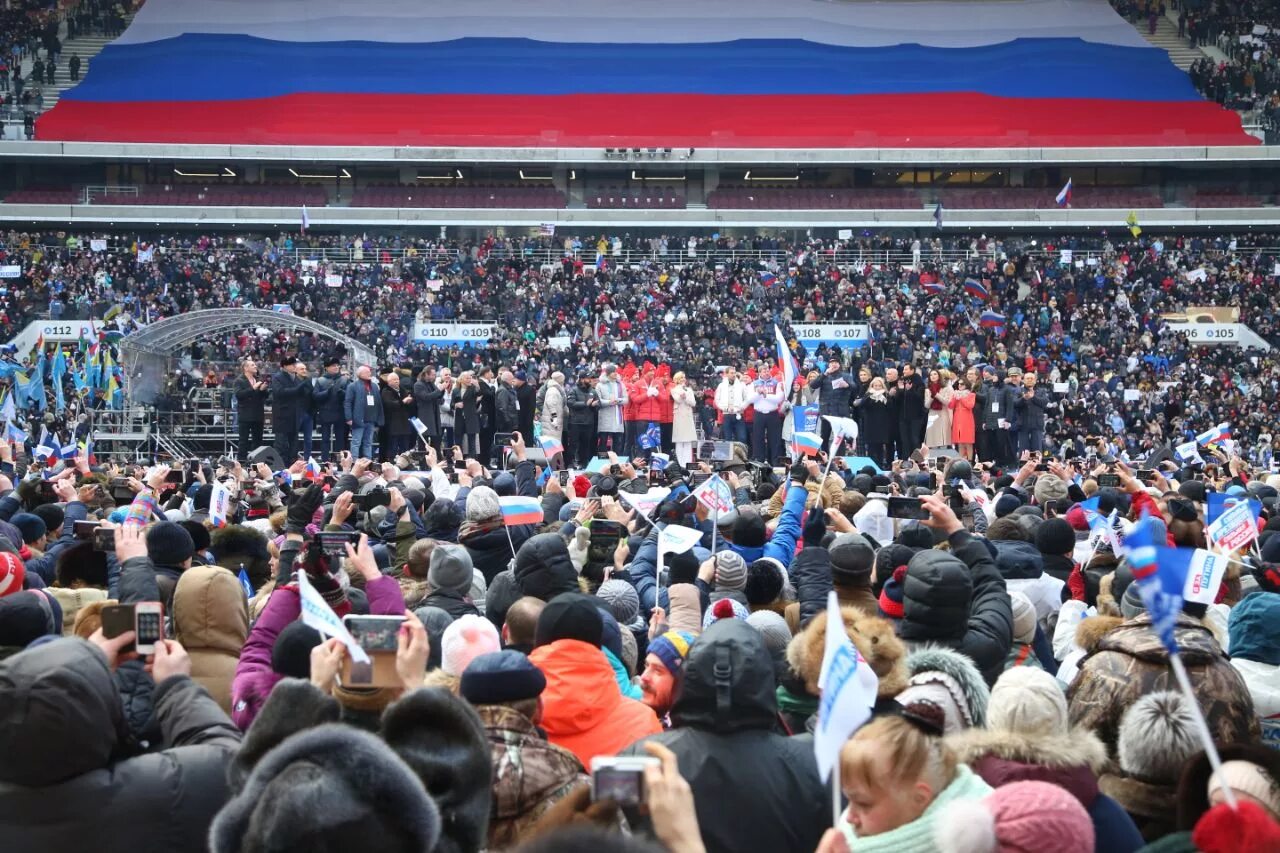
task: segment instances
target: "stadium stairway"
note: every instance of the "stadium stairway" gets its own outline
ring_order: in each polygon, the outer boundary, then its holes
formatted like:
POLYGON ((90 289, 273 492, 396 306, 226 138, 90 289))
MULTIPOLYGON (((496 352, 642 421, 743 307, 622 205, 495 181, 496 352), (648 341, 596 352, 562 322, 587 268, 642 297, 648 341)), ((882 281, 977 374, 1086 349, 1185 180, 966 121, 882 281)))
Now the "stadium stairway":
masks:
POLYGON ((1149 35, 1145 18, 1133 24, 1145 40, 1152 45, 1166 51, 1174 65, 1184 71, 1189 70, 1192 64, 1207 55, 1198 48, 1190 47, 1188 39, 1178 35, 1177 26, 1169 17, 1161 16, 1157 22, 1157 32, 1149 35))
MULTIPOLYGON (((51 110, 57 103, 61 93, 75 85, 71 80, 69 65, 70 57, 74 54, 78 55, 81 61, 80 73, 82 81, 90 66, 93 59, 115 36, 95 35, 82 36, 65 42, 56 72, 54 85, 44 87, 44 103, 45 111, 51 110)), ((29 66, 26 72, 30 73, 29 66)))

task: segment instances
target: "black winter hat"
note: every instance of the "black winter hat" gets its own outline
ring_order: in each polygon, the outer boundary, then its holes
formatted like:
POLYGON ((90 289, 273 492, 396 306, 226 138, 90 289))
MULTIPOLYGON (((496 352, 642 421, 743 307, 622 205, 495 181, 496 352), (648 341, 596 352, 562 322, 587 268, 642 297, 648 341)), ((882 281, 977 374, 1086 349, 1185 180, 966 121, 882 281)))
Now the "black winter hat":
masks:
POLYGON ((1063 556, 1072 553, 1075 545, 1075 534, 1069 523, 1064 518, 1054 518, 1046 520, 1038 526, 1035 536, 1035 545, 1042 554, 1063 556))
POLYGON ((436 853, 460 853, 482 849, 486 844, 491 803, 492 766, 490 749, 485 730, 475 710, 463 699, 442 688, 422 688, 405 695, 385 710, 382 722, 382 735, 385 741, 414 772, 436 803, 442 821, 442 833, 437 846, 426 848, 436 853))
POLYGON ((844 533, 837 535, 829 547, 832 578, 835 583, 845 585, 864 585, 868 583, 875 560, 875 552, 863 536, 857 533, 844 533))
POLYGON ((921 550, 934 548, 935 543, 934 535, 931 529, 918 522, 907 522, 902 525, 895 541, 912 548, 921 550))
POLYGON ((154 524, 146 531, 146 544, 149 558, 158 566, 176 566, 192 557, 195 551, 195 545, 189 532, 182 526, 174 522, 165 521, 154 524))
POLYGON ((691 550, 678 554, 667 554, 664 559, 664 564, 668 571, 668 585, 683 583, 691 584, 695 582, 699 569, 698 561, 691 550))
POLYGON ((1179 484, 1178 491, 1181 495, 1195 502, 1200 503, 1206 502, 1207 498, 1207 490, 1203 481, 1195 480, 1185 480, 1179 484))
POLYGON ((305 679, 310 677, 310 655, 313 648, 321 643, 323 639, 317 630, 300 621, 294 621, 285 627, 278 635, 272 648, 271 666, 274 673, 285 676, 305 679))
POLYGON ((465 669, 460 679, 460 695, 474 705, 498 704, 535 698, 541 695, 546 686, 545 675, 522 653, 509 649, 477 656, 465 669))
POLYGON ((594 598, 580 593, 567 592, 556 596, 547 603, 539 616, 535 630, 535 646, 542 646, 563 639, 577 640, 600 647, 603 639, 603 619, 594 598))
POLYGON ((752 607, 764 606, 776 600, 782 592, 783 586, 782 572, 774 560, 757 560, 748 566, 744 592, 748 605, 752 607))
POLYGON ((732 539, 737 546, 750 548, 761 547, 765 544, 767 532, 765 521, 758 511, 751 509, 743 508, 738 510, 738 517, 733 526, 732 539))

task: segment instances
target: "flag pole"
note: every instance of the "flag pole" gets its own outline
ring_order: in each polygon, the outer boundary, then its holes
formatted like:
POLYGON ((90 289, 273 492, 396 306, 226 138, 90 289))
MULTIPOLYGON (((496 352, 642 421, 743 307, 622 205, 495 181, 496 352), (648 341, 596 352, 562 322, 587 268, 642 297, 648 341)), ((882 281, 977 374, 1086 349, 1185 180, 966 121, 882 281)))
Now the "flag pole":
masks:
POLYGON ((516 551, 510 532, 510 526, 506 524, 504 519, 503 525, 510 547, 513 559, 516 557, 516 551))
MULTIPOLYGON (((1181 690, 1194 716, 1197 730, 1214 773, 1221 777, 1222 763, 1198 702, 1194 693, 1179 653, 1175 651, 1169 653, 1169 661, 1181 690)), ((1236 798, 1228 785, 1221 785, 1225 801, 1234 811, 1237 807, 1236 798)))
POLYGON ((841 792, 839 782, 839 775, 840 771, 837 760, 837 766, 832 769, 830 776, 830 781, 832 800, 832 827, 838 830, 839 823, 842 810, 841 805, 841 792))
POLYGON ((713 512, 713 524, 711 542, 711 553, 714 558, 716 552, 719 509, 718 511, 718 503, 713 512))

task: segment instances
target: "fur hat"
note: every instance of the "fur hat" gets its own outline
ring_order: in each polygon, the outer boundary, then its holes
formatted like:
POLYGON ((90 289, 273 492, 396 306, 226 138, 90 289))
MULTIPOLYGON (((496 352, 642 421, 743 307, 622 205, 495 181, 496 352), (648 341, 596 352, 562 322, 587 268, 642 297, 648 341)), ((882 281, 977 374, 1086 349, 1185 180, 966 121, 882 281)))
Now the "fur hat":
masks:
POLYGON ((720 590, 744 590, 747 577, 747 566, 742 556, 732 550, 722 550, 715 555, 715 589, 720 590))
POLYGON ((441 688, 422 688, 406 694, 387 709, 382 720, 382 737, 414 772, 435 800, 443 828, 438 845, 430 849, 437 853, 457 853, 482 849, 486 844, 491 797, 492 767, 490 749, 484 728, 474 709, 463 699, 441 688))
POLYGON ((1145 694, 1131 705, 1122 716, 1118 730, 1116 750, 1121 769, 1127 774, 1149 782, 1171 784, 1177 781, 1184 762, 1201 749, 1194 713, 1180 693, 1168 690, 1145 694))
POLYGON ((433 590, 449 591, 464 594, 470 590, 473 578, 473 563, 469 552, 463 546, 447 543, 438 543, 431 553, 429 563, 427 580, 433 590))
POLYGON ((1006 731, 1035 736, 1064 735, 1068 730, 1069 718, 1065 696, 1056 679, 1044 670, 1027 666, 1018 666, 1007 670, 1000 676, 991 690, 987 710, 987 729, 1006 731))
POLYGON ((215 817, 209 831, 210 853, 278 849, 307 849, 321 852, 363 848, 411 851, 435 849, 441 833, 441 817, 434 801, 408 766, 378 738, 346 725, 328 724, 291 736, 265 755, 249 776, 243 789, 215 817))
MULTIPOLYGON (((847 635, 878 677, 878 698, 893 698, 907 686, 908 673, 905 666, 906 648, 894 633, 892 625, 884 619, 867 615, 853 606, 841 606, 840 613, 847 635)), ((805 689, 810 695, 819 696, 818 682, 824 651, 828 613, 824 610, 813 617, 791 641, 787 648, 787 661, 793 673, 803 681, 805 689)))
POLYGON ((910 684, 917 685, 931 682, 934 673, 948 677, 951 681, 943 682, 949 689, 956 688, 958 692, 955 697, 966 717, 971 721, 968 725, 986 727, 990 691, 980 671, 971 659, 965 655, 949 648, 932 645, 923 645, 915 648, 907 655, 905 664, 910 684))
POLYGON ((472 661, 479 656, 499 651, 501 647, 501 641, 497 631, 493 624, 483 617, 472 614, 464 614, 453 622, 444 630, 441 641, 442 653, 442 670, 449 675, 460 676, 472 661))
POLYGON ((936 849, 942 853, 1063 853, 1094 853, 1095 831, 1089 814, 1075 796, 1062 787, 1042 781, 1021 781, 1001 786, 981 800, 956 800, 944 807, 935 821, 934 838, 936 849))
POLYGON ((465 503, 465 521, 476 523, 493 519, 501 515, 501 506, 496 492, 491 488, 484 486, 476 486, 468 493, 465 503))
POLYGON ((1029 598, 1023 592, 1013 591, 1008 593, 1010 601, 1013 620, 1013 640, 1017 643, 1031 643, 1034 639, 1037 625, 1036 610, 1029 598))

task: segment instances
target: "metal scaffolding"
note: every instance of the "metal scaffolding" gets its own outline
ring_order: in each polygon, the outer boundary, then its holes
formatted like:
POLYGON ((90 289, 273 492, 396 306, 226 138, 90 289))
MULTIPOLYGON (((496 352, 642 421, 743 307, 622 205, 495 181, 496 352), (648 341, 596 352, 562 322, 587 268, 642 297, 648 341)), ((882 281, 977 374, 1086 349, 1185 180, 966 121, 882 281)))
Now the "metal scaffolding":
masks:
POLYGON ((359 364, 374 364, 375 357, 371 347, 315 321, 294 315, 263 309, 232 308, 195 311, 157 321, 120 340, 120 362, 126 374, 126 391, 133 404, 150 404, 163 386, 164 378, 170 361, 181 347, 207 337, 254 328, 310 333, 335 341, 345 348, 348 365, 353 375, 359 364))

